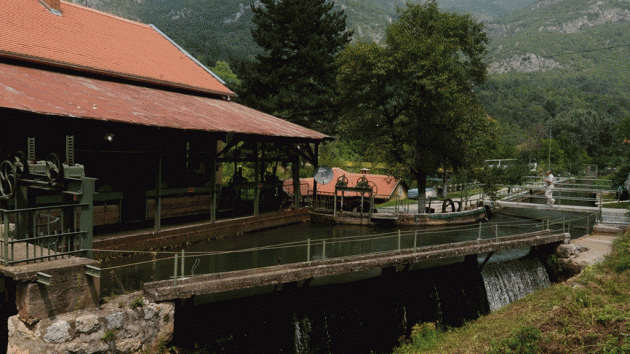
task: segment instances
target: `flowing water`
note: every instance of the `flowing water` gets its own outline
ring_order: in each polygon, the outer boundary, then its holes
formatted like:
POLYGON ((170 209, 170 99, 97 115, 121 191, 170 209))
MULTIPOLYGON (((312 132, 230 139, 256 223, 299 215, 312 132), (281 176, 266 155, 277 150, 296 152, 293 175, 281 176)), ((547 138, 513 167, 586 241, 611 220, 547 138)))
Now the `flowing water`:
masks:
POLYGON ((546 269, 538 259, 531 259, 529 260, 521 260, 502 263, 487 264, 482 270, 482 274, 489 304, 490 310, 494 311, 527 295, 535 291, 550 286, 550 281, 546 269))

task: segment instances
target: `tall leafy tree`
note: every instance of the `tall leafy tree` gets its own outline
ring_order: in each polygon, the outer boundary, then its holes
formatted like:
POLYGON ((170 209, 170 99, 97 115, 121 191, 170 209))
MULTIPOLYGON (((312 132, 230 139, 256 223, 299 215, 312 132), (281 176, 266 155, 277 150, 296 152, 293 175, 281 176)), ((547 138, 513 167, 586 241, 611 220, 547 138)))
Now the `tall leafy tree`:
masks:
POLYGON ((330 131, 330 126, 335 117, 333 112, 335 87, 335 57, 351 39, 353 32, 346 30, 346 16, 343 11, 334 11, 334 2, 326 0, 260 0, 261 5, 253 6, 255 27, 252 32, 253 40, 265 50, 264 54, 258 55, 252 64, 241 68, 238 74, 243 81, 238 92, 245 104, 308 127, 330 131))
POLYGON ((373 152, 393 167, 411 173, 418 182, 420 210, 424 210, 426 181, 427 176, 436 173, 440 167, 453 170, 464 166, 471 167, 483 160, 483 154, 494 142, 496 123, 486 115, 473 90, 485 80, 486 68, 482 61, 487 40, 481 24, 468 15, 441 12, 434 0, 421 4, 409 4, 400 13, 400 18, 388 27, 384 43, 358 43, 348 46, 339 57, 338 82, 341 96, 347 99, 347 110, 342 119, 341 128, 344 133, 372 142, 373 152))

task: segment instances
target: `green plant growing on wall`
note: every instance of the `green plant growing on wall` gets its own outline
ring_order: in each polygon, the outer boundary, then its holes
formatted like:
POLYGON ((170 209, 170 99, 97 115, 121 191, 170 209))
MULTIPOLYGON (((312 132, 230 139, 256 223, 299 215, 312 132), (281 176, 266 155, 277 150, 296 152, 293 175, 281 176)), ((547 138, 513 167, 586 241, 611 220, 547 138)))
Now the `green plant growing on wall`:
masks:
POLYGON ((106 331, 101 339, 102 341, 106 342, 110 342, 114 340, 116 336, 116 332, 113 330, 110 330, 106 331))
POLYGON ((129 304, 129 308, 134 309, 140 307, 142 307, 144 304, 144 299, 143 297, 139 297, 135 299, 129 304))

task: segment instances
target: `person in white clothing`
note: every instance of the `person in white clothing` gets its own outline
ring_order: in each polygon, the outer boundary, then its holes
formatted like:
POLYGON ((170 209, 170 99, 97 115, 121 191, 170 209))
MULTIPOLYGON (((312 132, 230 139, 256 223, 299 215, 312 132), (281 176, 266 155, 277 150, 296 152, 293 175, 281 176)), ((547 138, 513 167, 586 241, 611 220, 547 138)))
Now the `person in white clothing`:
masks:
POLYGON ((556 181, 555 177, 551 173, 550 171, 546 171, 547 177, 544 181, 547 185, 547 189, 545 193, 545 197, 547 198, 547 204, 551 206, 555 203, 555 199, 553 197, 553 193, 554 185, 556 181))

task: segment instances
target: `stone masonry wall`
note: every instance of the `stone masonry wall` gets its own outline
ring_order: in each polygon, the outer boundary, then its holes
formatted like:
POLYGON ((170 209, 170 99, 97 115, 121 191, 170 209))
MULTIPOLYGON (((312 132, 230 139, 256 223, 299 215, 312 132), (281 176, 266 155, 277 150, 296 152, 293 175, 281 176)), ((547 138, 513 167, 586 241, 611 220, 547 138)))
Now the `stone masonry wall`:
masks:
POLYGON ((98 307, 71 312, 44 319, 31 326, 14 316, 8 319, 9 338, 7 354, 62 354, 157 353, 171 340, 174 328, 174 304, 169 302, 154 303, 142 298, 141 292, 118 296, 98 307))

